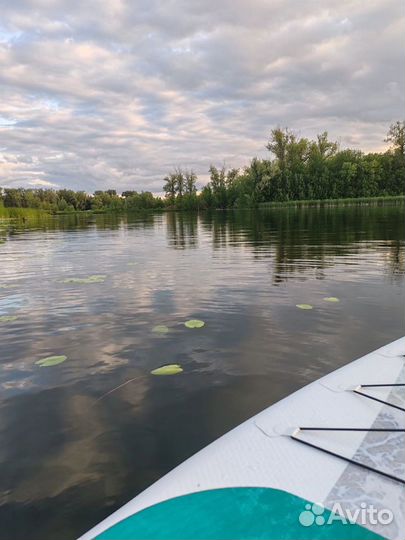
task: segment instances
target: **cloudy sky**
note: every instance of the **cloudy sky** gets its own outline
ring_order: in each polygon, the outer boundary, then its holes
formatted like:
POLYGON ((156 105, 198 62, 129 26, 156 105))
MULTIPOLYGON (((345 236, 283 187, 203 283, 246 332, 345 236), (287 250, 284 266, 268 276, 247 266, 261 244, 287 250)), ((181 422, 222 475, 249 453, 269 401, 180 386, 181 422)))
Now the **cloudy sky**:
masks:
POLYGON ((253 155, 266 156, 264 147, 271 127, 288 126, 304 136, 314 136, 325 129, 343 145, 368 150, 381 150, 388 124, 404 117, 404 0, 4 0, 0 0, 0 186, 57 186, 90 191, 107 188, 161 191, 162 177, 174 166, 193 167, 203 181, 210 163, 238 167, 247 164, 253 155))

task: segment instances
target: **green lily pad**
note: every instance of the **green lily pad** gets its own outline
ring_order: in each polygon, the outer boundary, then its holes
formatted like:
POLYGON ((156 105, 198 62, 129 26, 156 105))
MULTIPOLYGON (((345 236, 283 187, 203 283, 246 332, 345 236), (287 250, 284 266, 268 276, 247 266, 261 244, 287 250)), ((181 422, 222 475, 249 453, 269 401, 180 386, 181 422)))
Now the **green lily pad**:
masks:
POLYGON ((335 297, 326 297, 322 299, 325 301, 335 303, 340 302, 339 298, 335 297))
POLYGON ((66 359, 67 361, 67 356, 63 355, 59 355, 61 356, 52 356, 41 359, 35 362, 35 364, 40 366, 41 367, 48 367, 57 365, 63 363, 66 359))
POLYGON ((0 316, 0 323, 10 322, 14 321, 19 317, 15 316, 11 316, 3 315, 4 316, 0 316))
POLYGON ((313 306, 308 304, 297 304, 296 307, 303 310, 309 310, 313 309, 313 306))
POLYGON ((151 371, 151 374, 160 376, 165 375, 174 375, 183 372, 183 368, 178 364, 168 364, 155 369, 151 371))
POLYGON ((93 275, 88 277, 86 282, 89 283, 100 283, 104 282, 107 276, 105 275, 93 275))
POLYGON ((161 334, 165 334, 169 332, 169 328, 167 326, 163 325, 157 325, 153 327, 152 332, 161 334))
POLYGON ((69 278, 62 280, 62 283, 66 283, 71 284, 69 283, 78 284, 100 283, 102 283, 106 280, 106 275, 92 275, 85 278, 79 278, 75 277, 69 278))
POLYGON ((185 322, 184 325, 188 328, 194 329, 195 328, 200 328, 204 326, 205 324, 205 322, 201 320, 192 319, 185 322))

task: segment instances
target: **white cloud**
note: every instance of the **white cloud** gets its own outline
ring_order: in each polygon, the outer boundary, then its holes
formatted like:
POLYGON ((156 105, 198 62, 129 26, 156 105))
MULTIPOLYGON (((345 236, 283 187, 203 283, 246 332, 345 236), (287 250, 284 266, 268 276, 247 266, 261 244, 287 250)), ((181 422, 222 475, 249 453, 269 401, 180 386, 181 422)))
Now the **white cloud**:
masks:
POLYGON ((58 184, 50 182, 45 180, 38 179, 34 179, 28 182, 29 186, 38 187, 52 188, 59 187, 58 184))

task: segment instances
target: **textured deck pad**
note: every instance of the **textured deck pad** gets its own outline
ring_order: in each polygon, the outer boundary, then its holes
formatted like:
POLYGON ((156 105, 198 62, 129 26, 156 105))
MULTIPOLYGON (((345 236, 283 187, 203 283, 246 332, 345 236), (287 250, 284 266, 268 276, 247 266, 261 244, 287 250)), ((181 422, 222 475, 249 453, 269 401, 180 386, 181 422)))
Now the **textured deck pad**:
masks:
MULTIPOLYGON (((346 469, 324 502, 327 507, 331 507, 338 502, 353 511, 365 504, 369 506, 373 505, 377 510, 391 510, 393 517, 392 522, 384 525, 376 523, 372 530, 392 539, 403 540, 405 528, 405 489, 397 486, 392 480, 386 479, 371 472, 364 471, 353 465, 348 465, 346 469)), ((386 471, 405 480, 405 433, 373 432, 368 432, 352 459, 371 466, 376 469, 386 471)), ((391 407, 384 405, 373 423, 372 428, 405 429, 405 414, 391 407)), ((404 387, 393 387, 387 399, 388 402, 405 408, 405 392, 404 387)), ((405 383, 405 368, 403 368, 395 383, 405 383)), ((379 388, 373 389, 368 388, 366 392, 380 398, 379 388)))

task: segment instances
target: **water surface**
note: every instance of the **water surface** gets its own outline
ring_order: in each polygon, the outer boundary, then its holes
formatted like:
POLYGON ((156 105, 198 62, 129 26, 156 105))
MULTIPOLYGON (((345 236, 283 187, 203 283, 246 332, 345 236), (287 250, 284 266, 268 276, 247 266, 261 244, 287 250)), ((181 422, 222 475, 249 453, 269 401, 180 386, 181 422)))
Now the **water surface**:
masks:
POLYGON ((0 324, 0 517, 2 540, 70 540, 77 537, 196 451, 242 421, 309 382, 402 335, 405 263, 403 206, 378 208, 278 209, 260 212, 219 212, 200 214, 152 214, 129 216, 67 216, 21 223, 8 221, 0 224, 0 316, 18 317, 0 324), (171 377, 154 377, 149 371, 168 363, 180 363, 185 372, 171 377), (50 355, 66 355, 69 359, 55 367, 41 368, 34 362, 50 355), (100 274, 106 279, 93 283, 65 283, 65 279, 86 277, 100 274), (184 321, 193 318, 205 320, 205 328, 192 330, 184 327, 184 321), (155 325, 167 325, 169 332, 163 336, 152 332, 155 325), (107 392, 131 379, 135 380, 100 399, 107 392), (313 310, 299 310, 295 304, 312 304, 313 310), (325 302, 324 297, 339 297, 339 303, 325 302))

